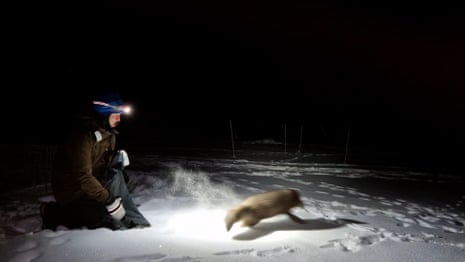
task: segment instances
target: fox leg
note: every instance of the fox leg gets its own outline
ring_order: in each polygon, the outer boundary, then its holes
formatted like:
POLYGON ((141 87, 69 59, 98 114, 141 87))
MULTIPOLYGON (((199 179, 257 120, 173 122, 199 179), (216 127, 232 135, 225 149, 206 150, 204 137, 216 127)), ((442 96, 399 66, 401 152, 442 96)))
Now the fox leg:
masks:
POLYGON ((251 227, 257 224, 257 223, 261 220, 257 218, 252 214, 246 214, 248 215, 244 215, 241 217, 242 223, 242 227, 251 227))

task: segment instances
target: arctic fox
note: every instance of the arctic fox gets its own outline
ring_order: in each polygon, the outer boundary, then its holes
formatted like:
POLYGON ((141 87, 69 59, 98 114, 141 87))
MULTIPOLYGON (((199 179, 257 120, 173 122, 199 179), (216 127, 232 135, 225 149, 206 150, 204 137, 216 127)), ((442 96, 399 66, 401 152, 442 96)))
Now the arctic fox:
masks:
POLYGON ((289 212, 292 207, 300 207, 304 208, 304 205, 300 198, 300 195, 298 191, 294 189, 279 189, 253 195, 247 198, 241 203, 228 211, 225 220, 226 230, 229 231, 235 222, 243 221, 241 227, 251 227, 257 224, 260 220, 282 214, 287 214, 295 223, 305 223, 305 221, 289 212))

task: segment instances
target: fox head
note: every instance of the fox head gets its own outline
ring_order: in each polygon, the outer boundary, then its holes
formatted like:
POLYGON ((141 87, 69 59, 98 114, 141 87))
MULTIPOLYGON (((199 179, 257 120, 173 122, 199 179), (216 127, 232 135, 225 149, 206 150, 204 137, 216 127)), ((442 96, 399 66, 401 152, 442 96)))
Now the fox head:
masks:
POLYGON ((238 222, 240 218, 238 209, 230 209, 227 214, 224 220, 225 222, 226 230, 229 231, 235 222, 236 224, 237 220, 238 222))
POLYGON ((226 227, 226 231, 229 231, 234 224, 240 220, 241 220, 242 213, 243 213, 241 208, 237 207, 235 208, 233 208, 229 209, 224 220, 226 227))

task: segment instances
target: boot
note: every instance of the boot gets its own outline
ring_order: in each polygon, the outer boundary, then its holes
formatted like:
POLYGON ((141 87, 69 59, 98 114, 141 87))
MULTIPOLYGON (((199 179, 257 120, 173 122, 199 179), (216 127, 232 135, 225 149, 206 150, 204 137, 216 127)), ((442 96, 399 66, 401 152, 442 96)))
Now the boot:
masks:
POLYGON ((40 206, 40 214, 42 221, 42 229, 49 229, 55 231, 58 226, 60 225, 59 221, 60 213, 61 206, 58 203, 54 202, 45 202, 47 203, 42 203, 40 206))

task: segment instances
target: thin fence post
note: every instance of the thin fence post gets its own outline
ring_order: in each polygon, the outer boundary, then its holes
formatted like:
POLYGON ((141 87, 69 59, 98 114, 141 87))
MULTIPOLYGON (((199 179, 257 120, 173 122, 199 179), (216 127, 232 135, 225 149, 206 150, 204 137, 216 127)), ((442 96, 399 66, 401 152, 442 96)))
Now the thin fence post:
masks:
POLYGON ((284 151, 286 154, 287 150, 287 127, 285 122, 284 124, 284 151))
POLYGON ((232 146, 233 158, 235 158, 236 157, 235 152, 234 138, 233 131, 232 120, 229 120, 230 128, 231 138, 232 146))
POLYGON ((351 129, 349 126, 346 140, 345 154, 344 159, 344 163, 347 163, 347 159, 348 151, 349 144, 350 134, 351 129))
POLYGON ((323 124, 320 123, 320 125, 319 123, 320 129, 323 135, 326 140, 326 142, 329 146, 330 145, 332 144, 330 139, 328 135, 327 134, 324 129, 323 124))

